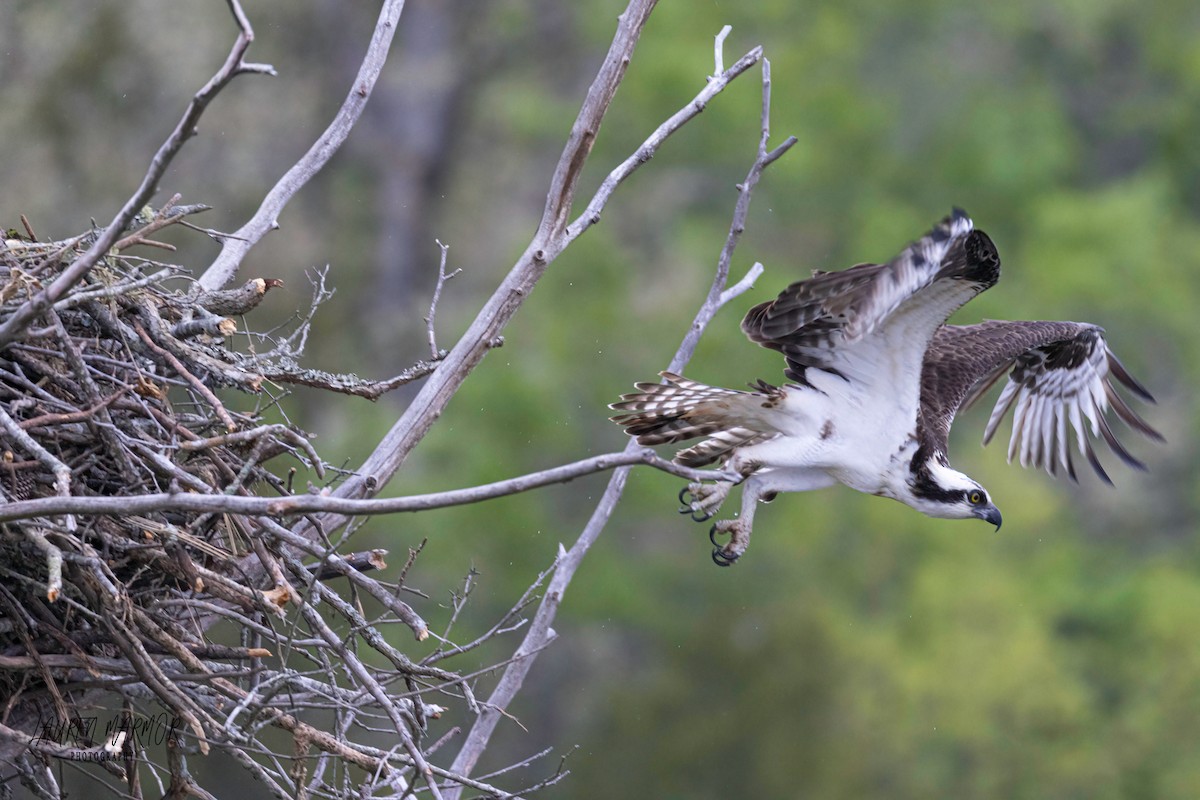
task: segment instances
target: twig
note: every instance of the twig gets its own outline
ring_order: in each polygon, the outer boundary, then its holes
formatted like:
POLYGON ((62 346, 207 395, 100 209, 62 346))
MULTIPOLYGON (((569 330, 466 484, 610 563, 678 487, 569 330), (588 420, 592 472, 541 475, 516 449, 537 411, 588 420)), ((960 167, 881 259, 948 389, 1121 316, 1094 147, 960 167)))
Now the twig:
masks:
POLYGON ((197 451, 220 447, 256 442, 264 437, 268 437, 289 442, 303 450, 319 478, 324 478, 325 474, 323 462, 307 438, 286 425, 276 423, 263 425, 252 429, 234 432, 203 439, 193 439, 179 443, 179 449, 186 451, 197 451))
POLYGON ((434 240, 440 249, 440 256, 437 280, 432 294, 429 312, 424 320, 427 327, 427 336, 430 349, 430 360, 438 360, 442 355, 436 345, 436 337, 434 324, 437 306, 444 284, 449 280, 461 273, 461 268, 447 274, 446 269, 449 246, 438 240, 434 240))
POLYGON ((91 419, 101 410, 105 408, 125 394, 127 390, 122 388, 89 408, 78 411, 54 414, 44 414, 24 420, 19 423, 20 427, 25 430, 31 430, 36 428, 70 424, 91 419))
POLYGON ((586 208, 566 229, 566 242, 572 241, 585 230, 600 221, 601 213, 617 187, 638 168, 652 158, 668 137, 702 112, 713 98, 720 93, 735 79, 759 62, 762 57, 762 47, 755 47, 745 54, 727 70, 709 78, 707 85, 686 105, 657 127, 653 133, 624 161, 611 171, 599 187, 586 208))
MULTIPOLYGON (((66 464, 52 454, 33 438, 12 418, 4 407, 0 404, 0 426, 24 449, 31 455, 35 456, 55 476, 54 485, 59 499, 71 499, 71 470, 66 464)), ((73 532, 76 526, 75 519, 68 513, 65 522, 68 531, 73 532)))
POLYGON ((384 0, 370 44, 349 92, 331 123, 305 154, 271 189, 252 218, 234 233, 224 238, 220 254, 198 279, 198 288, 209 291, 219 289, 233 280, 247 252, 269 232, 278 228, 278 216, 289 201, 309 180, 319 172, 343 143, 361 115, 384 64, 405 4, 404 0, 384 0))
POLYGON ((724 290, 719 297, 718 301, 721 306, 752 288, 758 277, 760 277, 764 271, 764 266, 759 262, 755 262, 743 277, 738 283, 724 290))
POLYGON ((22 525, 22 531, 26 537, 45 554, 47 567, 46 596, 50 602, 54 602, 59 598, 62 587, 62 575, 63 553, 58 547, 48 541, 45 529, 36 524, 22 525))
MULTIPOLYGON (((349 567, 357 572, 365 572, 388 567, 385 560, 388 551, 384 549, 372 549, 372 550, 346 554, 342 558, 349 567)), ((312 576, 317 580, 328 580, 345 574, 332 565, 323 563, 308 564, 307 568, 312 576)))
POLYGON ((139 323, 134 323, 134 328, 147 347, 164 359, 180 377, 184 378, 193 388, 210 405, 226 427, 227 431, 234 432, 238 427, 219 399, 212 390, 188 370, 176 356, 156 343, 139 323))
POLYGON ((19 218, 29 238, 33 242, 37 242, 38 238, 25 214, 21 213, 19 218))
POLYGON ((75 291, 54 304, 54 309, 59 311, 99 299, 113 297, 130 293, 134 290, 142 287, 159 284, 166 278, 179 271, 179 267, 167 267, 152 274, 135 280, 119 282, 94 289, 75 291))
POLYGON ((442 650, 441 646, 433 653, 421 660, 421 664, 432 664, 452 656, 467 652, 483 644, 496 634, 502 632, 507 624, 520 613, 533 601, 535 593, 549 575, 554 571, 558 563, 557 558, 551 567, 539 574, 535 580, 529 585, 515 604, 485 633, 474 640, 464 645, 457 645, 448 650, 442 650))
POLYGON ((225 63, 194 96, 177 125, 155 154, 139 186, 84 254, 80 256, 51 283, 24 303, 0 325, 0 349, 13 342, 32 322, 76 284, 110 249, 153 194, 166 170, 188 139, 195 135, 197 123, 206 107, 234 76, 244 73, 276 74, 270 65, 245 63, 244 56, 254 37, 253 31, 237 0, 227 0, 240 30, 225 63))
POLYGON ((439 360, 419 360, 398 375, 381 381, 366 380, 353 375, 335 374, 311 368, 292 367, 286 362, 273 365, 260 364, 262 377, 267 380, 283 384, 307 386, 365 398, 373 401, 398 387, 425 377, 436 371, 439 360))
MULTIPOLYGON (((262 516, 254 518, 265 530, 274 535, 283 543, 301 552, 306 552, 320 559, 322 564, 346 577, 353 586, 371 595, 412 630, 416 639, 422 642, 428 635, 428 625, 410 606, 399 599, 395 592, 388 591, 379 581, 371 580, 356 570, 341 556, 331 551, 321 552, 315 544, 298 536, 288 529, 268 518, 262 516)), ((365 621, 355 616, 355 625, 365 626, 365 621)), ((410 662, 404 661, 404 668, 411 666, 410 662)))
POLYGON ((720 76, 724 72, 723 49, 724 41, 732 29, 732 25, 726 24, 714 38, 714 72, 712 77, 720 76))
POLYGON ((183 320, 173 326, 170 331, 171 335, 177 339, 185 339, 200 335, 216 336, 227 338, 237 332, 237 323, 232 319, 211 314, 196 306, 202 313, 191 319, 183 320))
MULTIPOLYGON (((137 244, 151 244, 162 245, 146 240, 149 235, 181 220, 188 214, 209 210, 210 207, 202 205, 180 209, 175 206, 181 198, 181 194, 176 193, 158 211, 147 225, 114 243, 114 249, 122 250, 137 244)), ((167 245, 172 251, 176 248, 167 245)))

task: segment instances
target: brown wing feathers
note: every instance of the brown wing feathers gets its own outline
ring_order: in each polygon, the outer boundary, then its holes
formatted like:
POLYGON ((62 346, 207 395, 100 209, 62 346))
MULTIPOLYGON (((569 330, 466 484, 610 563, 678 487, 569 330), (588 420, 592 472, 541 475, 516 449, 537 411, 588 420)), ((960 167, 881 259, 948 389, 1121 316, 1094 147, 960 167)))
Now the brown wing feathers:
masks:
POLYGON ((1069 439, 1073 432, 1076 446, 1103 480, 1111 483, 1090 442, 1089 435, 1101 438, 1118 457, 1135 469, 1146 468, 1117 438, 1106 416, 1108 409, 1133 429, 1157 441, 1163 437, 1133 411, 1116 390, 1112 378, 1146 401, 1154 399, 1129 373, 1107 346, 1101 327, 1071 322, 987 322, 971 326, 945 326, 938 331, 926 357, 922 384, 923 438, 944 453, 949 428, 957 409, 969 407, 1007 371, 1011 371, 985 429, 984 444, 990 442, 1007 412, 1013 411, 1013 429, 1008 450, 1009 461, 1017 457, 1023 466, 1043 467, 1053 475, 1061 465, 1072 479, 1076 479, 1069 439))
MULTIPOLYGON (((839 272, 816 271, 810 279, 791 284, 775 299, 752 308, 742 322, 742 330, 751 341, 783 353, 788 361, 787 377, 807 385, 806 369, 817 368, 845 377, 839 369, 839 359, 849 345, 866 339, 905 304, 922 306, 930 311, 930 330, 971 297, 995 283, 999 274, 999 259, 987 235, 974 230, 970 218, 958 208, 927 234, 885 265, 864 263, 839 272), (925 292, 934 282, 959 278, 968 289, 947 294, 925 292)), ((916 341, 915 347, 924 347, 924 341, 916 341)))

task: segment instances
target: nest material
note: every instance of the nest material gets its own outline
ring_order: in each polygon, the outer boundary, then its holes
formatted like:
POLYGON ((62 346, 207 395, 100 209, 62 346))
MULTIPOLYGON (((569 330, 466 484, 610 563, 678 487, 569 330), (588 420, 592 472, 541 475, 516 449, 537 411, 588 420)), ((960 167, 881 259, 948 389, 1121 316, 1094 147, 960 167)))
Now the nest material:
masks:
MULTIPOLYGON (((278 281, 257 278, 232 291, 201 293, 172 266, 114 251, 16 341, 0 352, 0 490, 6 503, 52 495, 113 497, 166 492, 290 494, 290 485, 263 465, 285 453, 321 477, 324 468, 304 433, 284 424, 266 424, 257 411, 243 412, 226 407, 215 390, 231 388, 253 395, 262 393, 265 381, 302 383, 373 397, 403 380, 378 383, 301 369, 296 364, 312 314, 300 318, 290 337, 257 337, 258 353, 238 353, 226 344, 238 325, 231 317, 251 310, 278 281)), ((85 516, 29 519, 0 525, 0 697, 9 703, 39 695, 52 718, 76 719, 70 695, 56 687, 55 666, 71 665, 100 676, 105 658, 123 658, 160 700, 199 733, 191 702, 162 679, 156 657, 166 655, 186 672, 204 672, 200 658, 245 658, 266 653, 263 649, 218 647, 180 624, 179 608, 165 601, 200 594, 255 616, 284 598, 246 586, 238 560, 264 540, 254 522, 222 514, 166 512, 140 516, 85 516)), ((10 233, 0 249, 0 316, 6 318, 94 241, 94 233, 54 243, 35 243, 10 233)), ((327 295, 320 276, 312 310, 327 295)))

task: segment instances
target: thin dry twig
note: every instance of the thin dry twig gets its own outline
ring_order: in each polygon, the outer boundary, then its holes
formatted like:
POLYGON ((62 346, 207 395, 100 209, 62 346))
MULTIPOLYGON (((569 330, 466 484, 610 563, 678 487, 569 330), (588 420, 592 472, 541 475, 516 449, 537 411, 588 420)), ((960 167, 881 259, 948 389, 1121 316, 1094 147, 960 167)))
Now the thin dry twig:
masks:
POLYGON ((209 388, 183 365, 181 361, 166 349, 157 344, 140 324, 135 322, 134 328, 145 344, 148 347, 160 356, 206 400, 210 404, 225 426, 227 431, 234 432, 238 427, 221 402, 209 388))
POLYGON ((427 336, 430 352, 430 360, 437 360, 445 355, 437 348, 435 329, 435 318, 437 306, 443 288, 446 282, 461 273, 461 268, 450 273, 446 272, 448 252, 449 246, 436 239, 435 241, 440 250, 440 255, 437 279, 432 295, 428 314, 424 319, 427 330, 427 336))

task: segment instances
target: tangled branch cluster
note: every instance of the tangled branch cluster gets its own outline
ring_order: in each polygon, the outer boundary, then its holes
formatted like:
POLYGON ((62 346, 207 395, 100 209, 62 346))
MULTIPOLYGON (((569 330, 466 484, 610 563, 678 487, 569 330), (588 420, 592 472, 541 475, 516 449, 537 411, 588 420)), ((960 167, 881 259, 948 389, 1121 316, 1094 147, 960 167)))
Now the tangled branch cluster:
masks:
MULTIPOLYGON (((116 730, 134 731, 136 719, 168 719, 173 746, 159 782, 181 792, 194 785, 184 759, 189 750, 225 749, 283 797, 304 786, 316 795, 341 796, 348 766, 356 766, 396 789, 409 786, 413 769, 432 774, 418 743, 439 707, 419 700, 422 688, 450 686, 457 697, 471 698, 460 677, 431 663, 466 648, 439 649, 420 666, 385 641, 378 626, 403 623, 423 640, 429 632, 423 620, 398 596, 404 581, 389 585, 362 573, 384 567, 385 550, 333 555, 340 541, 315 544, 290 533, 296 519, 172 509, 141 514, 40 517, 0 525, 0 690, 4 739, 21 741, 30 755, 96 762, 132 786, 146 741, 89 737, 86 721, 101 711, 116 716, 116 730), (256 733, 265 725, 290 731, 298 760, 285 768, 256 733), (323 582, 343 575, 383 608, 374 620, 323 582), (402 753, 357 744, 352 730, 371 730, 380 723, 401 733, 402 753), (349 627, 386 658, 387 667, 366 666, 346 643, 349 627), (337 736, 303 722, 295 708, 326 710, 339 716, 337 736), (35 709, 43 736, 24 734, 8 712, 35 709), (242 570, 251 559, 268 568, 266 589, 242 570)), ((288 336, 253 335, 263 347, 240 353, 226 344, 239 322, 278 281, 255 279, 234 290, 199 292, 175 267, 123 252, 203 207, 169 207, 139 216, 140 227, 0 355, 0 489, 5 503, 50 496, 108 498, 154 494, 292 497, 296 465, 323 479, 328 472, 304 433, 287 424, 266 422, 261 398, 246 412, 227 407, 217 393, 229 389, 270 399, 263 386, 290 381, 370 397, 404 381, 371 382, 296 367, 315 307, 328 295, 319 276, 313 306, 288 336), (284 477, 266 467, 278 458, 284 477)), ((7 316, 96 238, 94 233, 48 244, 10 232, 0 251, 0 314, 7 316)), ((40 786, 35 759, 24 758, 29 788, 40 786)), ((528 597, 493 632, 511 623, 528 597)))

